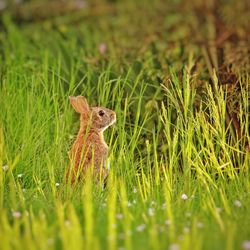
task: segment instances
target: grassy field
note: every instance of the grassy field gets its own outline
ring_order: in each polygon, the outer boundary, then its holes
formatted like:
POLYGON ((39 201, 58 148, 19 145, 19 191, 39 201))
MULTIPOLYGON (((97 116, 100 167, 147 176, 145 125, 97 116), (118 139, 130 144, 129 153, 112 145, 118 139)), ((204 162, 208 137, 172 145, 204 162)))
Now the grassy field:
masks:
POLYGON ((167 4, 162 1, 132 1, 96 1, 72 7, 27 1, 3 10, 1 14, 0 53, 0 243, 0 249, 116 249, 123 250, 170 249, 208 249, 250 249, 250 155, 247 149, 249 138, 250 63, 247 55, 249 36, 247 30, 249 22, 248 1, 226 1, 217 6, 217 1, 209 1, 205 4, 198 1, 172 1, 167 4), (106 188, 94 183, 88 174, 85 182, 73 188, 65 183, 65 171, 69 161, 68 154, 79 127, 79 118, 70 105, 68 99, 69 95, 84 95, 91 105, 101 105, 116 111, 118 121, 104 133, 110 149, 111 170, 106 188), (223 58, 219 55, 223 50, 223 58))

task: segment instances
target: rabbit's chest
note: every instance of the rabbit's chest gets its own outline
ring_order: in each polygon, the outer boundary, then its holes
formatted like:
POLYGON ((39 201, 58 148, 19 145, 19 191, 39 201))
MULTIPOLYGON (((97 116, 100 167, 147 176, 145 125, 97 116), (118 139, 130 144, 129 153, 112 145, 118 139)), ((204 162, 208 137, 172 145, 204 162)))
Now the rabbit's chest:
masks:
POLYGON ((108 146, 104 140, 103 135, 98 134, 98 136, 95 134, 91 135, 90 135, 88 139, 88 144, 90 144, 92 149, 94 150, 94 154, 98 157, 98 156, 102 156, 104 157, 108 155, 108 146))
POLYGON ((98 145, 94 144, 93 147, 94 145, 94 152, 96 156, 101 156, 106 157, 108 154, 108 147, 106 143, 104 145, 104 143, 100 145, 96 144, 98 145))

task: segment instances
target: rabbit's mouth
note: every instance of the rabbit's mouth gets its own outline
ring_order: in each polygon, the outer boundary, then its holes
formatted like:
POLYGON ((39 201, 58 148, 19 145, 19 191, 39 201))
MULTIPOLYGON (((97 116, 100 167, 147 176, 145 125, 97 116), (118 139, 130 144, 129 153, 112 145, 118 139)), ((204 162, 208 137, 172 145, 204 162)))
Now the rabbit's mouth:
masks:
POLYGON ((116 121, 116 113, 115 112, 111 114, 110 117, 110 121, 109 126, 114 124, 116 121))
POLYGON ((116 121, 116 114, 114 113, 112 113, 109 118, 110 118, 108 122, 103 126, 100 128, 102 132, 103 131, 106 130, 109 126, 113 125, 116 121))

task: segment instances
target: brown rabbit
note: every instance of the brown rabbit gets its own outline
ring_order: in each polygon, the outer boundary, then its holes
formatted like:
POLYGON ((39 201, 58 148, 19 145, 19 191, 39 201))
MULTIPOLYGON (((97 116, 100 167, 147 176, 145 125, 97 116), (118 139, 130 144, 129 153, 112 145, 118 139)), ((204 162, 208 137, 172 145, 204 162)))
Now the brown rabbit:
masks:
POLYGON ((71 149, 70 154, 70 164, 67 170, 66 180, 68 183, 70 179, 73 184, 80 179, 85 173, 87 168, 93 166, 93 172, 95 176, 104 181, 108 175, 108 170, 105 165, 108 155, 108 146, 104 140, 103 131, 111 125, 116 121, 116 113, 109 109, 102 107, 90 107, 86 99, 82 96, 69 96, 70 102, 76 112, 80 114, 80 128, 76 139, 71 149))

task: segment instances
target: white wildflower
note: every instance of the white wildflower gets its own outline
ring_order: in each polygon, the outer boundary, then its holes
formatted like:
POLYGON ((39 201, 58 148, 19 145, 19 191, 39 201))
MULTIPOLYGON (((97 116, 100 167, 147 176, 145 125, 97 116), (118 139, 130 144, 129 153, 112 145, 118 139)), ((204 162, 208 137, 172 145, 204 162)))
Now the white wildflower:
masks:
POLYGON ((56 182, 58 183, 55 183, 55 186, 58 187, 60 186, 60 183, 56 182))
POLYGON ((135 186, 133 189, 133 193, 137 193, 137 188, 135 186))
POLYGON ((187 227, 184 227, 183 231, 186 235, 187 234, 190 232, 190 229, 187 227))
POLYGON ((235 200, 234 203, 235 206, 238 207, 242 207, 242 202, 241 204, 240 200, 235 200))
POLYGON ((132 206, 132 203, 129 201, 128 200, 127 206, 130 207, 132 206))
POLYGON ((169 250, 179 250, 180 248, 178 244, 174 243, 174 244, 169 245, 169 250))
POLYGON ((145 224, 140 224, 142 225, 137 226, 136 230, 139 232, 145 231, 143 230, 147 227, 146 226, 145 224))
POLYGON ((123 214, 119 213, 117 215, 116 213, 116 218, 119 220, 123 219, 123 214))
POLYGON ((188 196, 186 194, 182 194, 181 197, 182 200, 187 200, 188 198, 188 196))
POLYGON ((15 218, 20 218, 21 216, 21 212, 17 211, 12 211, 12 216, 15 218))
POLYGON ((151 205, 154 206, 156 204, 155 201, 151 201, 151 205))
POLYGON ((167 206, 166 202, 165 204, 164 202, 162 205, 162 210, 165 210, 167 206))
POLYGON ((148 215, 150 216, 154 216, 154 209, 153 208, 149 208, 148 211, 148 215))
POLYGON ((167 226, 171 225, 171 221, 169 219, 165 221, 165 223, 167 226))
POLYGON ((17 176, 18 178, 22 178, 23 174, 18 174, 17 176))
POLYGON ((222 208, 218 207, 216 207, 216 209, 217 213, 221 213, 222 212, 222 208))
POLYGON ((203 228, 204 226, 205 225, 201 222, 197 222, 197 228, 203 228))
POLYGON ((8 165, 3 165, 2 168, 3 171, 7 171, 8 169, 8 165))
POLYGON ((64 223, 65 226, 69 227, 71 224, 72 223, 68 220, 65 220, 64 223))

